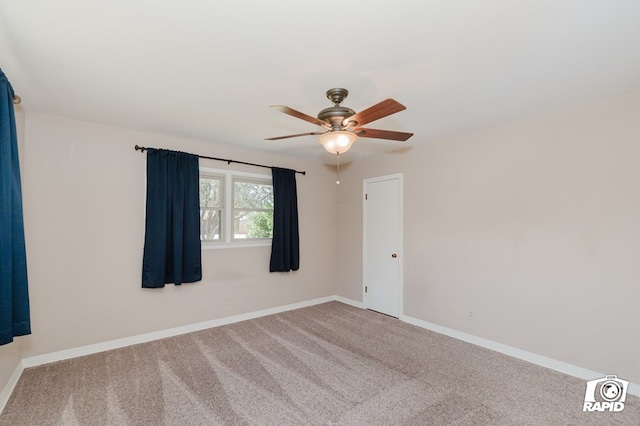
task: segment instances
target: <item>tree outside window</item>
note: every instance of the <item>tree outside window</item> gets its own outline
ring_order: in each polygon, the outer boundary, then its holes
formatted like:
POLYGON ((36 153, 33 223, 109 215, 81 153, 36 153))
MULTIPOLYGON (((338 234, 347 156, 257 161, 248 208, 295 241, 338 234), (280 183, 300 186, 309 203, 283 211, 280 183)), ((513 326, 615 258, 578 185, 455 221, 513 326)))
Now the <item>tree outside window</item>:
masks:
POLYGON ((269 183, 251 180, 238 179, 234 179, 233 190, 234 194, 233 215, 234 219, 233 228, 234 232, 233 239, 259 239, 272 238, 273 234, 273 186, 269 183))
POLYGON ((222 170, 203 168, 200 172, 200 205, 201 241, 211 247, 237 243, 269 243, 273 235, 273 187, 270 176, 240 173, 222 170))

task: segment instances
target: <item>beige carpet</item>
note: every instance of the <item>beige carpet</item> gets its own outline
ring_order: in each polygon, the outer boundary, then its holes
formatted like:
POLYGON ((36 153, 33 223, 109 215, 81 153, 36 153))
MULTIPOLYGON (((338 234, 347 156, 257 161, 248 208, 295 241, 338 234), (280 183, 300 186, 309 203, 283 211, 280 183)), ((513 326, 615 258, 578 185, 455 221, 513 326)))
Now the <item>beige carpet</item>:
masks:
POLYGON ((582 413, 586 385, 584 381, 404 323, 396 319, 336 302, 324 304, 180 336, 37 367, 25 370, 0 418, 0 426, 73 425, 402 425, 640 425, 640 398, 628 396, 625 409, 618 413, 582 413))

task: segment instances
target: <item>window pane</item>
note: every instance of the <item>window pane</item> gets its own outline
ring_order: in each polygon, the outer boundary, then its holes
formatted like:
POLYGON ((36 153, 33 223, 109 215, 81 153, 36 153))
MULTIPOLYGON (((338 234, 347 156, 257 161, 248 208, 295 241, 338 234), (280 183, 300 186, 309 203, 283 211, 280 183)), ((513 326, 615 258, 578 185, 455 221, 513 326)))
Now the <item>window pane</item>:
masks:
POLYGON ((251 182, 241 181, 234 181, 234 208, 253 209, 273 209, 273 186, 270 184, 251 182))
POLYGON ((221 189, 222 185, 221 184, 222 178, 204 177, 200 177, 200 207, 221 207, 222 195, 221 189))
MULTIPOLYGON (((273 186, 268 176, 248 176, 236 175, 230 172, 214 170, 201 170, 199 182, 201 242, 206 243, 261 242, 266 242, 272 238, 273 230, 273 186)), ((211 243, 209 247, 215 246, 211 243)))
POLYGON ((235 211, 234 216, 234 239, 245 239, 268 238, 272 238, 273 234, 273 211, 235 211))
POLYGON ((201 233, 200 237, 202 241, 220 240, 221 236, 221 222, 222 212, 217 209, 205 208, 201 208, 200 213, 201 225, 200 229, 201 233))

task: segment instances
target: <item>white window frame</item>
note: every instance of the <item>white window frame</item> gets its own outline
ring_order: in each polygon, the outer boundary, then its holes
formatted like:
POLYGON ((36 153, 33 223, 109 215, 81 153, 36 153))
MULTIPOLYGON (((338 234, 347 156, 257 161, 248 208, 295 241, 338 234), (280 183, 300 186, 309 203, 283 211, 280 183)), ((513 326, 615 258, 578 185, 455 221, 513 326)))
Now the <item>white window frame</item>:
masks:
MULTIPOLYGON (((221 198, 220 207, 215 208, 221 212, 220 225, 219 234, 220 232, 220 238, 216 240, 212 239, 206 240, 201 240, 201 244, 206 245, 216 243, 225 242, 225 235, 226 231, 224 221, 226 215, 225 208, 225 203, 227 202, 226 185, 226 181, 227 177, 223 174, 211 172, 204 172, 200 168, 199 175, 199 179, 215 179, 220 181, 220 194, 221 198)), ((201 213, 202 216, 202 205, 200 205, 201 213)), ((202 227, 202 222, 201 224, 201 229, 202 227)), ((202 233, 202 228, 201 230, 201 235, 202 233)))
POLYGON ((265 184, 273 185, 272 180, 272 175, 241 172, 205 167, 199 167, 199 177, 215 177, 222 178, 223 182, 223 199, 221 239, 212 241, 206 240, 201 242, 202 250, 228 248, 251 247, 260 247, 271 246, 273 239, 252 239, 248 240, 238 239, 233 239, 233 186, 234 178, 249 180, 265 184))

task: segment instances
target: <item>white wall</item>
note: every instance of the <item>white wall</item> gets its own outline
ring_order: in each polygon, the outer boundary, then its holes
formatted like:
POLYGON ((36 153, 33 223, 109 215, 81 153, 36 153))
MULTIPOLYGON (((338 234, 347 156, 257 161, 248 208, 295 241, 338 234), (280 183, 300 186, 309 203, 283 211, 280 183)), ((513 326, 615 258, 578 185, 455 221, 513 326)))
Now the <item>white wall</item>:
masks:
MULTIPOLYGON (((207 143, 127 130, 30 112, 26 119, 24 202, 33 334, 22 341, 23 358, 259 310, 336 294, 335 263, 335 185, 332 176, 321 166, 290 158, 233 149, 226 145, 207 143), (301 242, 301 266, 299 271, 288 273, 268 273, 270 247, 203 250, 203 281, 194 284, 168 285, 163 289, 141 289, 141 267, 144 232, 145 178, 145 154, 134 151, 134 144, 172 149, 251 162, 307 170, 307 176, 297 175, 301 242), (224 306, 225 297, 229 297, 230 305, 224 306)), ((271 170, 205 160, 200 165, 269 174, 271 170)))
POLYGON ((404 172, 404 314, 595 371, 612 374, 640 384, 640 342, 638 338, 640 289, 640 92, 532 119, 426 144, 417 134, 409 141, 407 151, 354 162, 344 171, 338 191, 338 215, 346 220, 338 225, 341 295, 362 301, 362 199, 362 179, 400 172, 404 172), (457 306, 458 316, 451 316, 451 306, 457 306), (466 319, 467 311, 473 311, 473 321, 466 319))

